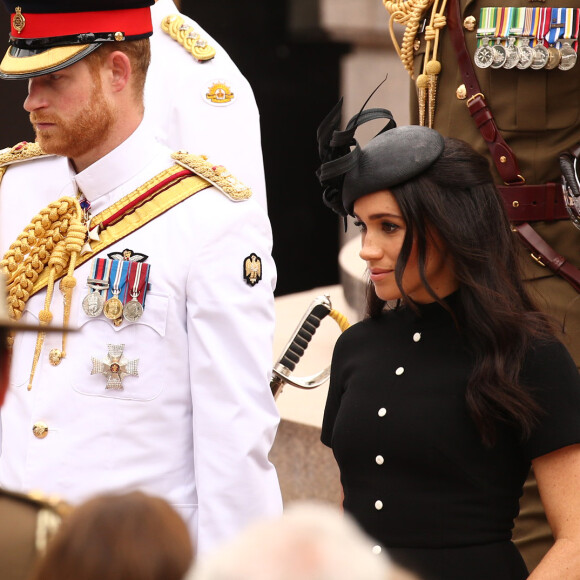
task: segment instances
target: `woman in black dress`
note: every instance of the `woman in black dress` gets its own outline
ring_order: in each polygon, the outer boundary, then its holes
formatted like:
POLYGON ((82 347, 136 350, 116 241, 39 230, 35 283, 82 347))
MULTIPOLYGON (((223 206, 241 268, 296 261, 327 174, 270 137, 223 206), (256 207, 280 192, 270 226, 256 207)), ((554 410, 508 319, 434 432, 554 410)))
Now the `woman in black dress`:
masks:
POLYGON ((521 281, 515 240, 485 160, 462 141, 446 138, 425 127, 395 127, 389 112, 373 109, 361 113, 339 132, 340 104, 325 120, 318 131, 322 162, 318 177, 325 188, 324 202, 340 214, 354 216, 362 234, 361 258, 366 261, 370 280, 367 318, 342 334, 334 350, 329 391, 322 428, 322 441, 333 449, 341 474, 345 507, 377 542, 376 551, 386 549, 395 560, 429 580, 522 580, 529 575, 510 536, 525 478, 532 464, 556 542, 530 577, 535 580, 580 578, 580 378, 572 359, 556 337, 548 319, 534 307, 521 281), (387 127, 361 150, 353 137, 357 125, 377 117, 391 119, 387 127))

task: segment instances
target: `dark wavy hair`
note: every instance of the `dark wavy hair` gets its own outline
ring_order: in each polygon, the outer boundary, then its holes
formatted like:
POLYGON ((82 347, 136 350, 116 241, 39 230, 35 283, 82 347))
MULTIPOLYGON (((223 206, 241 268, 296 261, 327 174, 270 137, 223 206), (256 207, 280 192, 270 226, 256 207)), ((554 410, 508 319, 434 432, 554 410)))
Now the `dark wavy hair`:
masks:
MULTIPOLYGON (((425 274, 425 260, 428 243, 434 243, 429 234, 433 231, 438 233, 452 262, 459 285, 459 311, 453 314, 459 329, 474 357, 474 366, 466 389, 466 403, 485 444, 492 445, 496 439, 498 423, 507 423, 518 429, 522 439, 527 438, 542 412, 532 395, 519 381, 520 370, 533 339, 553 339, 554 330, 550 319, 536 309, 522 282, 517 246, 499 194, 494 185, 487 160, 462 141, 446 137, 444 151, 436 162, 421 175, 390 189, 399 206, 406 225, 406 231, 401 251, 395 267, 395 279, 405 303, 413 308, 412 301, 402 287, 402 277, 415 242, 417 248, 419 272, 424 285, 433 298, 450 310, 430 286, 425 274)), ((386 303, 378 298, 371 283, 367 293, 367 316, 380 317, 386 303)))

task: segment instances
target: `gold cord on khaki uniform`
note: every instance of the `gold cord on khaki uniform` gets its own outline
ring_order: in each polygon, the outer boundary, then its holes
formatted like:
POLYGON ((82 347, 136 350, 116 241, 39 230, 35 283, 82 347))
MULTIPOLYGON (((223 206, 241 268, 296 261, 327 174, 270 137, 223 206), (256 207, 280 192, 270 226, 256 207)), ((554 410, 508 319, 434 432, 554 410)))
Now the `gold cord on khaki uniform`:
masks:
POLYGON ((440 30, 446 25, 445 11, 446 7, 446 0, 413 0, 382 0, 386 10, 390 13, 389 28, 393 43, 402 62, 412 79, 414 79, 414 69, 413 65, 414 53, 414 46, 421 21, 428 9, 432 7, 431 14, 425 29, 425 35, 426 45, 422 72, 416 79, 419 107, 419 119, 420 125, 426 125, 432 128, 434 119, 436 101, 438 76, 441 71, 441 64, 437 57, 440 30), (405 25, 402 45, 399 47, 394 30, 394 23, 405 25))
MULTIPOLYGON (((39 314, 40 325, 49 325, 54 317, 50 311, 55 281, 67 269, 67 273, 59 284, 64 302, 63 326, 67 328, 69 321, 72 295, 76 282, 73 273, 86 236, 87 229, 82 220, 83 213, 78 200, 71 197, 64 197, 48 205, 33 219, 7 251, 0 263, 7 276, 8 282, 8 314, 14 320, 20 320, 35 283, 47 265, 49 269, 49 279, 44 307, 39 314)), ((45 332, 39 331, 37 340, 28 388, 30 390, 44 341, 45 332)), ((67 333, 64 331, 62 339, 62 358, 66 356, 66 345, 67 333)))

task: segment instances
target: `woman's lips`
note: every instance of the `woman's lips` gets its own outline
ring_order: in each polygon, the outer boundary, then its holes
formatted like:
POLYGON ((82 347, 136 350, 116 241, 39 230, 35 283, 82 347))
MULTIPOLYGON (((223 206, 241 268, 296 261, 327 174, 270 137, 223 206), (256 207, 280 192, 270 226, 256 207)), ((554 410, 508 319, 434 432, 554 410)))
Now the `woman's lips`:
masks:
POLYGON ((388 276, 393 273, 393 270, 387 269, 375 268, 371 268, 369 271, 371 281, 375 282, 380 281, 384 279, 388 276))

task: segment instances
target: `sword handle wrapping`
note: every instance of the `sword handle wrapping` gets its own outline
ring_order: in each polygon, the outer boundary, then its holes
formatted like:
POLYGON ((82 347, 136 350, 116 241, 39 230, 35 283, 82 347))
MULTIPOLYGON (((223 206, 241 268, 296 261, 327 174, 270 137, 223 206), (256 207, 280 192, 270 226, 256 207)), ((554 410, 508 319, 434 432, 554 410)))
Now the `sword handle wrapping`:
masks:
POLYGON ((285 367, 292 372, 304 354, 306 349, 319 326, 321 322, 328 314, 330 310, 326 305, 320 304, 312 309, 300 326, 286 351, 282 356, 279 362, 285 367))

